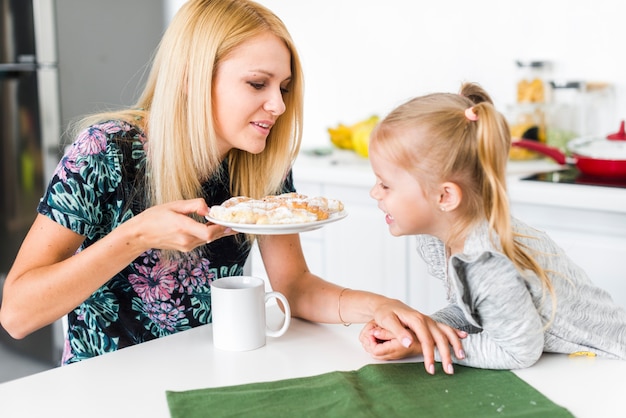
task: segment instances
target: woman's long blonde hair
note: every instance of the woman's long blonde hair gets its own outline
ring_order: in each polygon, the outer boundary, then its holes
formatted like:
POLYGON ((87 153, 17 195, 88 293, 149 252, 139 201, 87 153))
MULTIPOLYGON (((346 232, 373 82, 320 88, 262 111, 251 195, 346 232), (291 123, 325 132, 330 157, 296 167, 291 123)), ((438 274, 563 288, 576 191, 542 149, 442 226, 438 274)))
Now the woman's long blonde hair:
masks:
POLYGON ((538 276, 544 287, 553 295, 553 287, 546 272, 529 253, 527 248, 516 239, 517 235, 512 228, 506 185, 506 167, 511 143, 510 130, 505 118, 494 108, 492 100, 485 90, 473 83, 464 83, 459 94, 437 93, 415 98, 396 108, 379 124, 372 134, 370 145, 385 157, 407 171, 414 174, 427 194, 432 194, 442 182, 453 182, 461 188, 463 198, 458 208, 460 215, 446 240, 452 241, 471 225, 486 219, 490 230, 498 236, 501 249, 520 271, 531 270, 538 276), (470 108, 477 120, 472 120, 464 113, 470 108))
POLYGON ((202 196, 202 182, 219 173, 222 160, 218 152, 213 115, 213 78, 220 63, 238 46, 256 36, 269 32, 281 39, 291 53, 291 81, 288 92, 283 97, 286 109, 271 129, 264 152, 255 155, 233 148, 228 156, 232 195, 243 195, 258 198, 278 191, 299 150, 302 134, 303 106, 303 78, 300 60, 290 34, 281 20, 267 8, 248 0, 189 0, 181 8, 172 20, 157 49, 145 89, 135 105, 130 109, 93 115, 80 121, 79 130, 99 121, 119 119, 137 125, 147 133, 148 171, 147 181, 149 206, 202 196))

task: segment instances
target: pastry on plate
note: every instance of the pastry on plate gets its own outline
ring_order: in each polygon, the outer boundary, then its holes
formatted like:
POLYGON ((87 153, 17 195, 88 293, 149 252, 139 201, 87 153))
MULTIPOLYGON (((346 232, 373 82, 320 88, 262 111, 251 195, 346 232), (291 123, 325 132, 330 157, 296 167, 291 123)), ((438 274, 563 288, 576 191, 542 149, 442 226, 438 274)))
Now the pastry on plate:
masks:
POLYGON ((297 193, 286 193, 284 194, 267 196, 261 199, 253 199, 243 196, 232 197, 220 205, 211 206, 209 217, 225 222, 234 223, 271 225, 276 224, 291 224, 313 222, 328 219, 332 214, 341 212, 345 206, 339 200, 322 197, 310 197, 297 193))

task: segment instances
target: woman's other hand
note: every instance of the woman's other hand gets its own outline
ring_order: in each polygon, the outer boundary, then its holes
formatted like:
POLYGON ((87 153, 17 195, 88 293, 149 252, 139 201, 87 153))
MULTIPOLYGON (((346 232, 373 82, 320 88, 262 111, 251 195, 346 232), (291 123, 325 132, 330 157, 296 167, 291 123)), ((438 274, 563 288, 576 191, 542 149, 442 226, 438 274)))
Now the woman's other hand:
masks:
POLYGON ((361 332, 360 339, 364 347, 374 358, 388 360, 401 358, 413 355, 423 354, 426 371, 434 375, 435 346, 439 352, 444 371, 449 374, 453 373, 451 346, 456 358, 461 359, 465 357, 461 339, 466 337, 467 333, 438 322, 398 301, 392 301, 392 303, 380 306, 375 313, 374 320, 367 324, 361 332))

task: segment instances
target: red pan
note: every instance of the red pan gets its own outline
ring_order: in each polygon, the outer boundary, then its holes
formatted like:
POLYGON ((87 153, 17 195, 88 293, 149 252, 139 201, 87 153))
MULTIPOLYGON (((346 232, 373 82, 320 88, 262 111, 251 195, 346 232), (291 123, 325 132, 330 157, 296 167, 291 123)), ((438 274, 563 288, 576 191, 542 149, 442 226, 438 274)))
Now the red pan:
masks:
POLYGON ((557 148, 536 141, 523 139, 513 141, 511 145, 535 151, 554 159, 557 163, 573 165, 583 174, 591 176, 610 178, 626 178, 626 133, 624 129, 624 123, 622 120, 620 131, 605 138, 588 137, 573 139, 566 145, 571 156, 567 155, 557 148))

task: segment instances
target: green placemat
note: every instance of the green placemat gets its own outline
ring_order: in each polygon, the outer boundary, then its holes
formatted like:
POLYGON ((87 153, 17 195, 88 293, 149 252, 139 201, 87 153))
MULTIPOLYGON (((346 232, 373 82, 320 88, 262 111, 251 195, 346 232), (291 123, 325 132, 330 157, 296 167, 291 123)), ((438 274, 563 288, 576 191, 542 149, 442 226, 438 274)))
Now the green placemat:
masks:
POLYGON ((439 364, 436 375, 432 376, 425 373, 423 363, 385 363, 368 365, 356 371, 335 372, 309 377, 225 387, 199 389, 179 392, 169 391, 165 392, 172 418, 214 417, 339 417, 343 418, 374 417, 547 417, 553 418, 573 416, 568 410, 554 403, 510 371, 477 369, 455 365, 455 374, 451 376, 444 374, 439 364))

